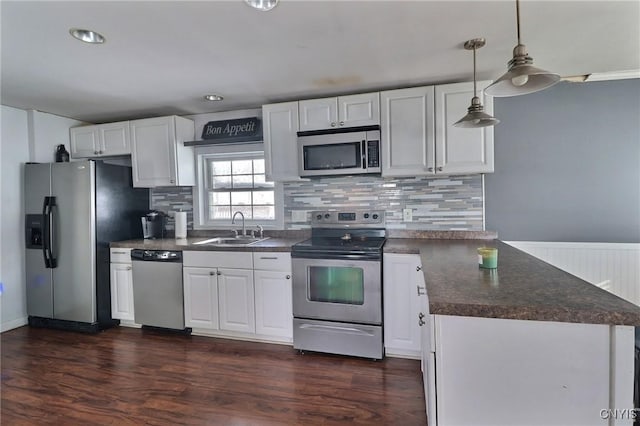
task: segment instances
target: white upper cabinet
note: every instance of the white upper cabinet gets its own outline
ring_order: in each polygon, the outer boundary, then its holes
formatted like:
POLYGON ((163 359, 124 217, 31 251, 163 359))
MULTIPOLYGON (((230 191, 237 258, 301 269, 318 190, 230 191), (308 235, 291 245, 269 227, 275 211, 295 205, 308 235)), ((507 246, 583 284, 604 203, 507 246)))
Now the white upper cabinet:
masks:
POLYGON ((192 141, 194 137, 194 124, 192 120, 176 116, 162 117, 130 121, 132 145, 133 187, 194 186, 196 181, 195 172, 195 162, 193 148, 184 146, 184 141, 192 141))
POLYGON ((433 110, 434 102, 434 90, 433 86, 385 91, 380 93, 381 104, 381 148, 382 176, 411 176, 434 174, 434 114, 433 110))
POLYGON ((120 122, 70 128, 70 136, 71 156, 74 158, 84 158, 123 155, 127 155, 131 154, 130 139, 130 132, 129 121, 120 122))
POLYGON ((262 106, 263 135, 265 154, 265 166, 267 180, 280 181, 299 180, 297 139, 298 125, 298 101, 266 105, 262 106))
MULTIPOLYGON (((470 104, 473 93, 473 83, 458 83, 435 86, 436 118, 436 169, 438 173, 451 174, 478 173, 490 173, 494 171, 494 161, 493 126, 478 128, 462 128, 454 127, 453 124, 465 115, 470 104)), ((493 98, 485 95, 483 91, 491 82, 478 82, 478 94, 487 114, 493 115, 493 98)))
MULTIPOLYGON (((382 176, 413 176, 443 174, 489 173, 494 171, 493 127, 477 128, 457 128, 452 125, 465 115, 473 97, 473 83, 457 83, 448 85, 419 87, 381 92, 382 164, 382 176)), ((493 114, 492 98, 480 93, 480 97, 487 113, 493 114)), ((490 82, 480 82, 479 91, 488 86, 490 82)))
POLYGON ((369 93, 328 98, 315 99, 299 101, 299 113, 300 131, 324 130, 334 128, 363 126, 380 124, 380 101, 378 92, 369 93))

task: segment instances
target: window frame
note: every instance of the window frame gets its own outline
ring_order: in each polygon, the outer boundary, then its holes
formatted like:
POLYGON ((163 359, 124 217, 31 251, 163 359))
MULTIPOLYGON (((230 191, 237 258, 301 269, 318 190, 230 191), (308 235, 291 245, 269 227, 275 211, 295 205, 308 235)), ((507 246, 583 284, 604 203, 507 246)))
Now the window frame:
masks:
MULTIPOLYGON (((197 183, 193 190, 194 216, 194 229, 240 229, 242 225, 240 220, 236 220, 235 224, 231 224, 231 219, 220 219, 214 220, 208 219, 208 210, 209 206, 208 199, 209 194, 208 181, 208 161, 212 159, 227 160, 245 159, 258 157, 265 158, 263 143, 251 143, 249 144, 210 146, 196 147, 195 154, 197 165, 197 183)), ((284 223, 284 205, 282 184, 274 181, 274 220, 257 219, 245 219, 245 226, 247 230, 260 225, 267 229, 283 229, 284 223)))

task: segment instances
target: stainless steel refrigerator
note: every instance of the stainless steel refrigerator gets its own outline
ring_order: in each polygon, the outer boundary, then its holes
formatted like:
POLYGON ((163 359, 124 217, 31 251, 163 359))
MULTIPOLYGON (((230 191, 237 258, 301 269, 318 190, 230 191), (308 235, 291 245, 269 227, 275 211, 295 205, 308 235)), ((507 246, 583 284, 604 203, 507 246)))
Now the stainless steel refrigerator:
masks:
POLYGON ((142 237, 140 218, 149 208, 149 193, 147 189, 132 188, 131 167, 106 164, 100 161, 86 160, 82 161, 61 163, 25 163, 25 214, 27 311, 30 325, 71 329, 92 332, 117 324, 111 317, 109 242, 142 237))

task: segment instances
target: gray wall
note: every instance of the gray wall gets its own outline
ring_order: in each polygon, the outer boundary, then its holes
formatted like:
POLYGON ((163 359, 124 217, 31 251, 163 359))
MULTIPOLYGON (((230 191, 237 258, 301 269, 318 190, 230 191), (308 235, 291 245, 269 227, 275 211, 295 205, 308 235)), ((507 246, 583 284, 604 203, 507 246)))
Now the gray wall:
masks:
POLYGON ((577 84, 561 83, 544 91, 524 96, 494 99, 494 113, 502 122, 495 128, 495 173, 485 175, 486 229, 498 231, 500 240, 600 242, 640 242, 640 79, 577 84))

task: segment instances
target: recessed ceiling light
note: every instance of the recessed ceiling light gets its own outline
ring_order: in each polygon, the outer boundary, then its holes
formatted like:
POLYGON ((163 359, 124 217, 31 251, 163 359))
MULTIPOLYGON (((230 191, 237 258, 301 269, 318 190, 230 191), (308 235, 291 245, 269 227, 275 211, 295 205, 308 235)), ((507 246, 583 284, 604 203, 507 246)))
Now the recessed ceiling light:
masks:
POLYGON ((96 44, 101 44, 105 42, 105 38, 100 34, 91 30, 79 29, 77 28, 73 28, 68 31, 73 37, 79 40, 87 43, 96 44))
POLYGON ((224 99, 223 96, 215 94, 204 95, 204 99, 208 101, 213 101, 213 102, 217 101, 221 101, 224 99))
POLYGON ((245 0, 246 4, 256 9, 263 11, 269 11, 275 7, 278 3, 278 0, 245 0))

